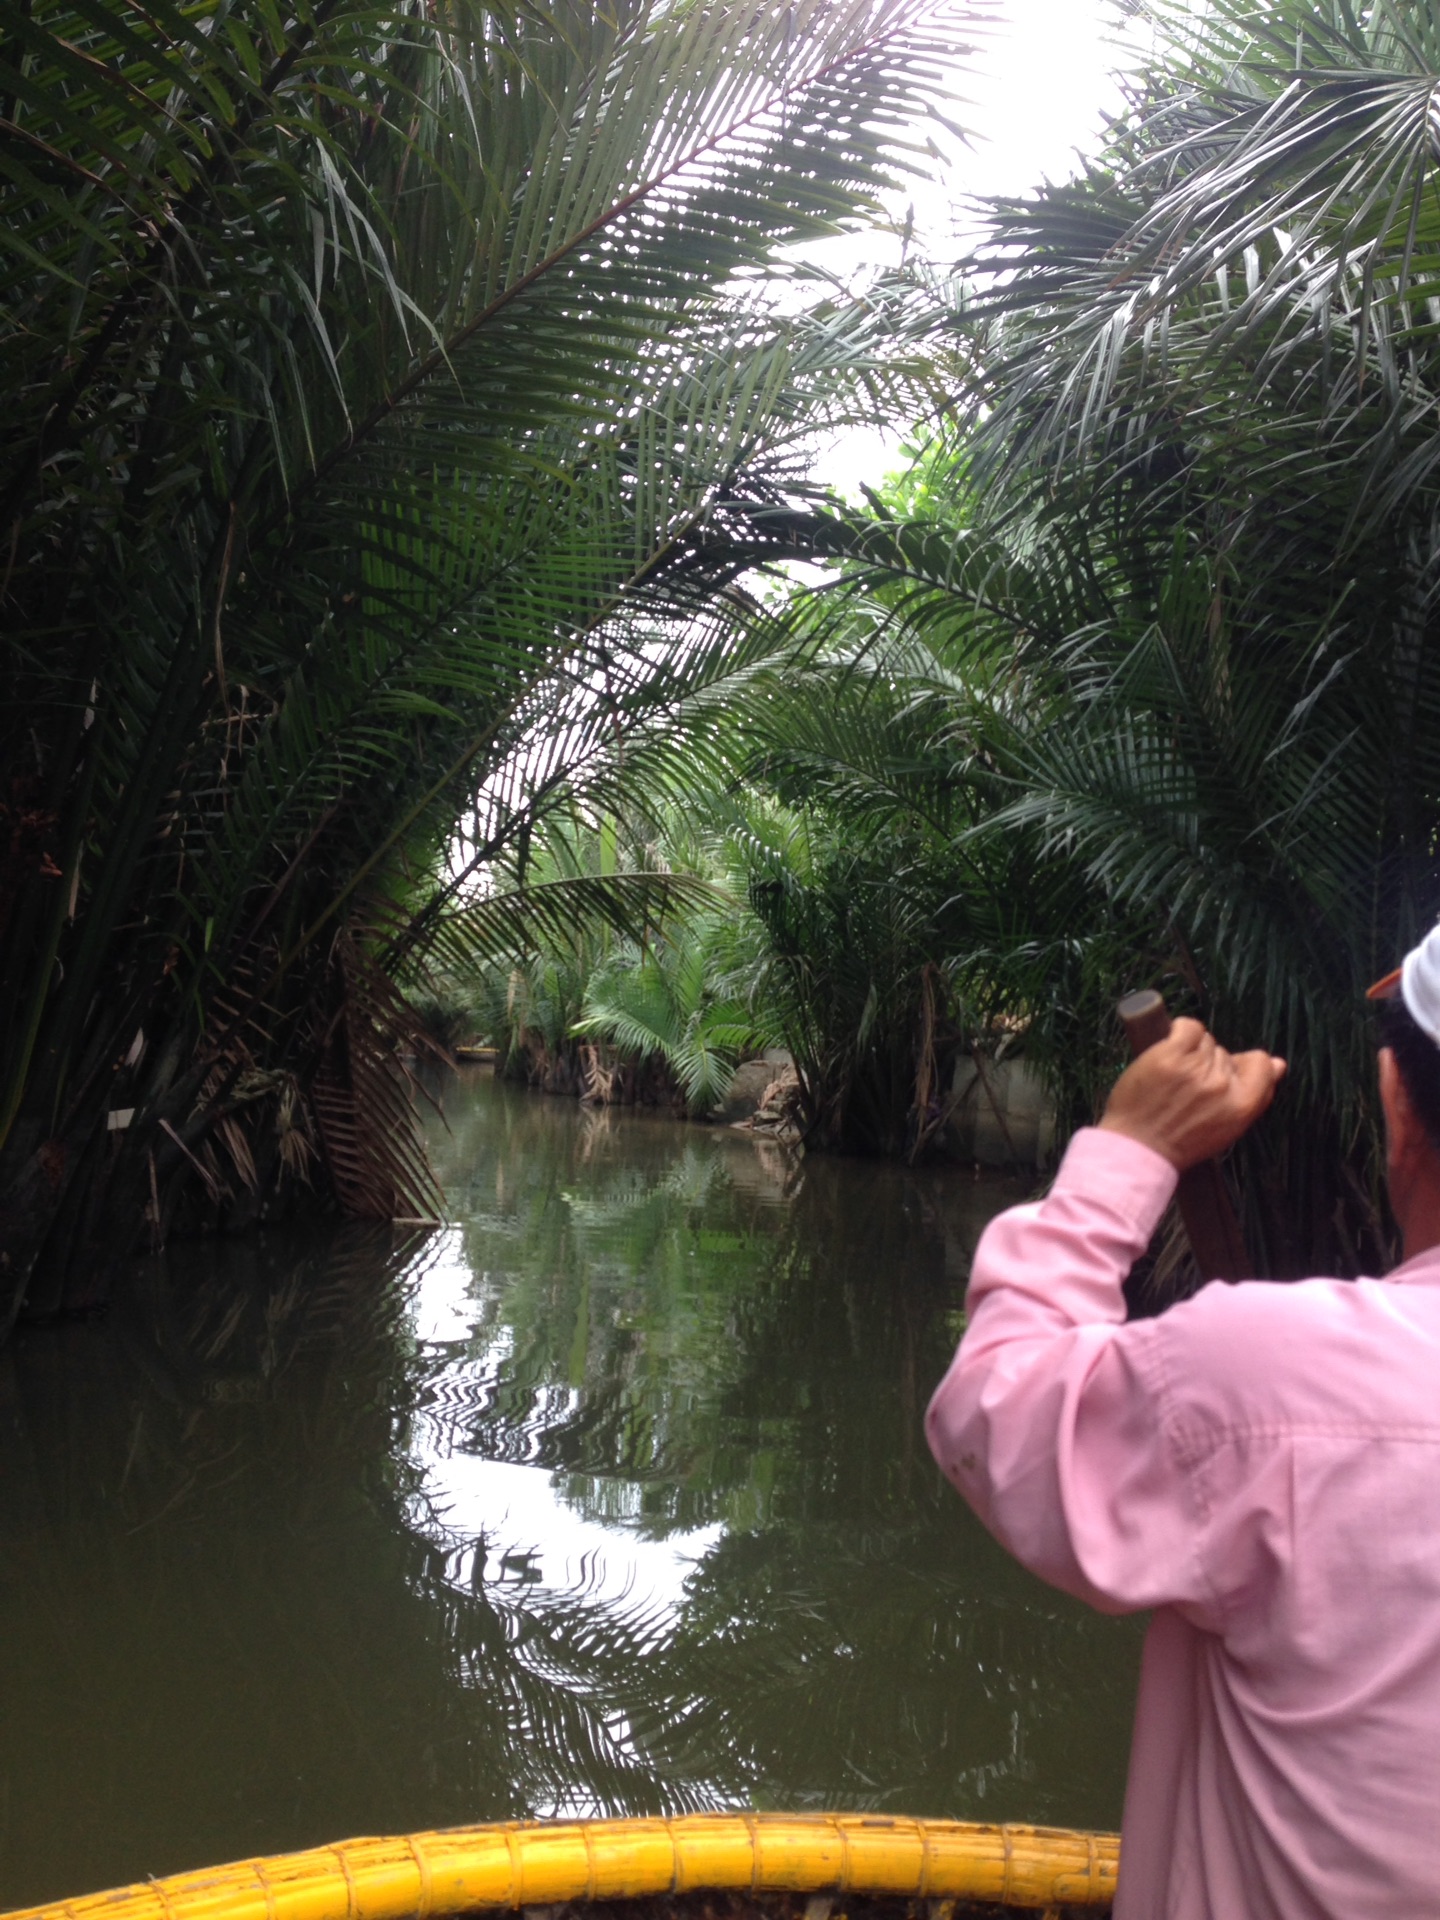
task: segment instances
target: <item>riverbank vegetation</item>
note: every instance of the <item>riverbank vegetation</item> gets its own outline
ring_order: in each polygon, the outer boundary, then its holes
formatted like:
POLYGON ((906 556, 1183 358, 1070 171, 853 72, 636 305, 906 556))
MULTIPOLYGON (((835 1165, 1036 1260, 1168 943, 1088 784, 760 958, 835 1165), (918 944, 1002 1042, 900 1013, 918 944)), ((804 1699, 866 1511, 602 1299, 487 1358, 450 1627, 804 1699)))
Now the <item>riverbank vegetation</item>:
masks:
POLYGON ((755 287, 780 248, 864 214, 943 92, 958 16, 898 0, 807 8, 379 14, 353 2, 251 32, 238 17, 33 15, 0 83, 13 103, 8 362, 16 410, 7 457, 3 1116, 0 1185, 7 1312, 83 1300, 105 1250, 207 1221, 243 1224, 310 1179, 355 1213, 423 1215, 434 1203, 398 1061, 422 993, 488 995, 491 1032, 542 1036, 547 1074, 604 1046, 606 1071, 648 1062, 702 1111, 740 1051, 775 1042, 794 1053, 811 1145, 914 1155, 935 1136, 960 1053, 1018 1041, 1050 1080, 1064 1126, 1086 1119, 1117 1060, 1114 997, 1154 981, 1237 1045, 1260 1040, 1292 1059, 1284 1099, 1234 1163, 1252 1252, 1269 1272, 1372 1268, 1387 1255, 1363 988, 1435 918, 1440 736, 1436 662, 1440 223, 1428 108, 1440 73, 1440 19, 1430 9, 1317 0, 1150 7, 1156 48, 1102 150, 1073 181, 991 207, 986 240, 960 270, 915 259, 864 298, 774 303, 755 287), (806 493, 804 451, 816 427, 877 415, 914 427, 912 469, 856 510, 806 493))

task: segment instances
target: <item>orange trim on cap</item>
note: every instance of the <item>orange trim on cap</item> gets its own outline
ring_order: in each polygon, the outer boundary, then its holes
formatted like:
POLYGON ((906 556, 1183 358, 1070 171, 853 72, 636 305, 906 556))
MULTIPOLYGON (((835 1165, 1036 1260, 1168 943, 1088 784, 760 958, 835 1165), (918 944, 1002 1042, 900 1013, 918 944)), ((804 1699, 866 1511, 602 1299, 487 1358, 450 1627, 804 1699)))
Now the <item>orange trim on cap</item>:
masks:
POLYGON ((1397 967, 1368 988, 1365 997, 1369 1000, 1383 1000, 1395 997, 1400 987, 1403 968, 1397 967))

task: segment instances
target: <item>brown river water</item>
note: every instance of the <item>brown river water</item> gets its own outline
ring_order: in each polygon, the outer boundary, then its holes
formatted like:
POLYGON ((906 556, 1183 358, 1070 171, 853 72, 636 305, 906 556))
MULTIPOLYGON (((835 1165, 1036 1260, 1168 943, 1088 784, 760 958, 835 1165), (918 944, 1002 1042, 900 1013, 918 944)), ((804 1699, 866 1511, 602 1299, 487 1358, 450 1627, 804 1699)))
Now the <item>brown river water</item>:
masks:
POLYGON ((1014 1568, 943 1483, 922 1441, 922 1410, 955 1341, 970 1255, 986 1218, 1020 1191, 999 1178, 816 1156, 800 1163, 747 1135, 528 1095, 471 1070, 445 1086, 446 1129, 431 1129, 451 1224, 435 1234, 347 1225, 183 1247, 139 1264, 125 1298, 102 1320, 27 1329, 0 1357, 0 1907, 344 1837, 507 1817, 724 1807, 865 1809, 1093 1826, 1117 1825, 1139 1648, 1138 1622, 1099 1619, 1014 1568))

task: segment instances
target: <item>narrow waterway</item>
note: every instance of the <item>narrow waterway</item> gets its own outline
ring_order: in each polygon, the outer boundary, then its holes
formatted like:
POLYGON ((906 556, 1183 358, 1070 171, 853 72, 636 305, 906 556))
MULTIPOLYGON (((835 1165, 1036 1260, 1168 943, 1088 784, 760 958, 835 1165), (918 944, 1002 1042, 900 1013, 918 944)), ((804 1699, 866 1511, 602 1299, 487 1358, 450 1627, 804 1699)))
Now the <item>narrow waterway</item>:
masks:
POLYGON ((431 1140, 454 1224, 432 1236, 352 1227, 179 1248, 140 1267, 132 1293, 102 1321, 29 1330, 0 1357, 0 1905, 9 1906, 344 1836, 510 1816, 727 1806, 867 1808, 1101 1826, 1117 1824, 1139 1642, 1137 1623, 1095 1618, 1014 1569, 942 1483, 924 1447, 920 1416, 953 1344, 974 1238, 1013 1189, 950 1172, 787 1155, 746 1136, 518 1093, 477 1072, 446 1085, 448 1127, 431 1140))

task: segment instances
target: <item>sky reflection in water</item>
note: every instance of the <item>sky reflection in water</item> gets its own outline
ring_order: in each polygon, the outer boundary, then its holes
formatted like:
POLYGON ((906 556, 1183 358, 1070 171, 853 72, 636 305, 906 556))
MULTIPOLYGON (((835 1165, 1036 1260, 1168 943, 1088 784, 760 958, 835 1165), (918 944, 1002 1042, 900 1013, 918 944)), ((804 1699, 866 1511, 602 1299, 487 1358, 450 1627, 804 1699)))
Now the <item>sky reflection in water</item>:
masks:
MULTIPOLYGON (((589 1518, 563 1497, 548 1469, 536 1465, 491 1459, 457 1448, 454 1422, 420 1412, 412 1425, 410 1456, 424 1478, 410 1501, 409 1521, 444 1549, 458 1549, 454 1577, 472 1585, 481 1577, 549 1587, 588 1598, 678 1608, 690 1570, 724 1532, 718 1524, 654 1538, 641 1528, 637 1500, 628 1524, 617 1510, 604 1522, 589 1518)), ((445 1404, 463 1407, 491 1397, 515 1351, 509 1332, 476 1351, 469 1340, 477 1310, 477 1277, 466 1260, 462 1231, 453 1228, 433 1240, 414 1267, 408 1321, 426 1357, 430 1392, 445 1404)), ((556 1384, 540 1392, 531 1421, 539 1432, 565 1414, 571 1389, 556 1384)), ((504 1276, 478 1275, 479 1286, 504 1286, 504 1276)))
POLYGON ((454 1225, 429 1237, 349 1227, 182 1249, 141 1266, 133 1296, 101 1323, 32 1330, 0 1360, 0 1630, 10 1651, 0 1728, 0 1903, 9 1905, 343 1836, 525 1814, 830 1805, 1100 1825, 1117 1823, 1138 1646, 1137 1624, 1096 1619, 1015 1570, 939 1480, 919 1432, 925 1400, 950 1351, 974 1237, 1009 1191, 960 1173, 816 1158, 799 1165, 743 1136, 524 1095, 472 1074, 445 1093, 450 1129, 433 1138, 454 1225))

